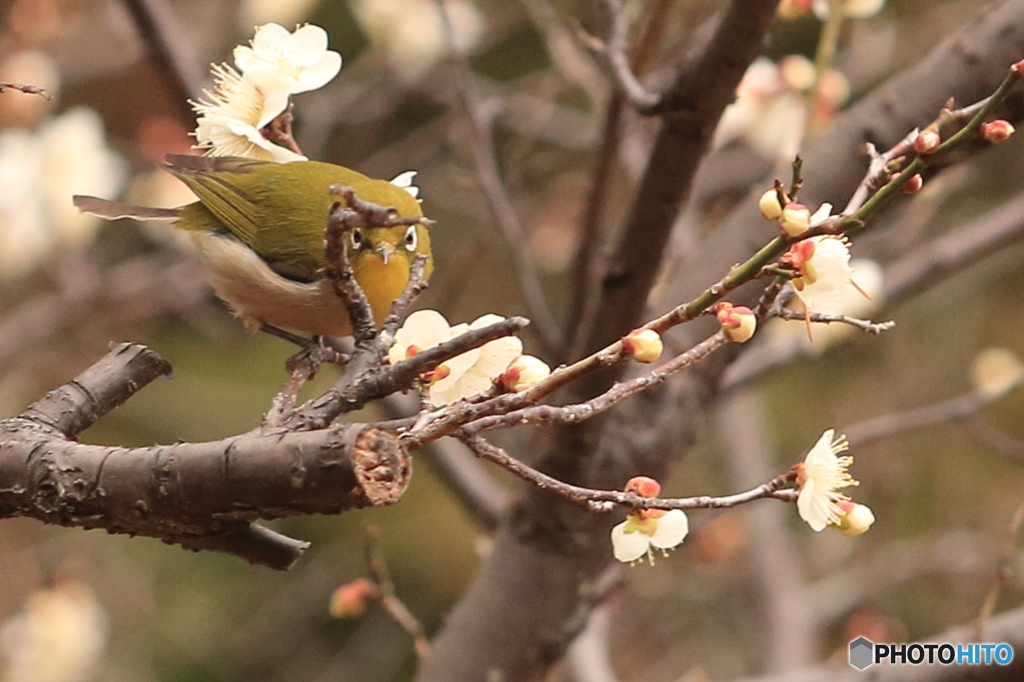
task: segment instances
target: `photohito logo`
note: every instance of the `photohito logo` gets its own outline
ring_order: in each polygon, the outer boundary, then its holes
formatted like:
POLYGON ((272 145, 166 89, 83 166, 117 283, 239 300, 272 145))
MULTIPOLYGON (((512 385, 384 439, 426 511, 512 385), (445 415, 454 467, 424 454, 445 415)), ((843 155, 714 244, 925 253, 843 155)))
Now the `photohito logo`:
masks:
POLYGON ((1005 643, 995 644, 991 643, 953 644, 948 643, 876 644, 864 637, 860 637, 849 643, 849 664, 859 670, 864 670, 871 665, 881 663, 918 665, 923 663, 949 665, 1007 665, 1013 660, 1014 652, 1012 647, 1005 643))

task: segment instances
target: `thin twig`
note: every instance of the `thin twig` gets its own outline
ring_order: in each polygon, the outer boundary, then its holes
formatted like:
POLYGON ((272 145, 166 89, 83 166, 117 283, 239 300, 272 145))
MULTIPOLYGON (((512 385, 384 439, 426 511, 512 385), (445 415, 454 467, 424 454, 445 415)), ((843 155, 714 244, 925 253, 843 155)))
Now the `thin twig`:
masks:
POLYGON ((720 331, 683 353, 676 356, 650 372, 630 380, 617 384, 602 394, 584 403, 562 406, 538 405, 499 415, 488 416, 468 423, 460 429, 462 433, 472 435, 499 428, 507 428, 528 424, 567 424, 578 423, 602 413, 629 397, 663 382, 675 373, 700 362, 710 354, 729 342, 720 331))
POLYGON ((807 320, 813 323, 842 323, 873 334, 879 334, 893 329, 896 325, 895 321, 875 322, 860 319, 838 314, 832 314, 795 310, 787 308, 783 308, 775 312, 773 316, 788 321, 797 320, 802 321, 807 320))
POLYGON ((1024 501, 1015 510, 1006 533, 1003 552, 996 570, 996 576, 991 587, 984 600, 977 619, 977 641, 986 641, 986 630, 994 612, 1000 594, 1012 575, 1014 560, 1016 553, 1015 547, 1019 532, 1024 520, 1024 501))
POLYGON ((369 571, 380 592, 379 600, 392 620, 402 628, 411 638, 418 658, 422 658, 428 654, 429 646, 422 625, 397 595, 384 557, 378 546, 379 531, 373 524, 364 525, 366 537, 366 557, 369 571))
POLYGON ((45 89, 39 86, 24 84, 18 84, 4 81, 0 81, 0 93, 2 93, 9 89, 17 90, 25 94, 32 94, 41 96, 48 100, 52 100, 53 98, 45 89))
POLYGON ((479 457, 494 463, 539 489, 553 492, 570 501, 595 512, 610 512, 619 507, 630 509, 678 509, 682 510, 731 508, 759 499, 770 498, 788 502, 796 502, 796 490, 783 488, 795 480, 795 472, 788 472, 749 491, 721 497, 704 496, 687 498, 664 498, 642 497, 628 492, 600 490, 565 483, 543 473, 510 456, 502 449, 477 436, 459 436, 479 457))

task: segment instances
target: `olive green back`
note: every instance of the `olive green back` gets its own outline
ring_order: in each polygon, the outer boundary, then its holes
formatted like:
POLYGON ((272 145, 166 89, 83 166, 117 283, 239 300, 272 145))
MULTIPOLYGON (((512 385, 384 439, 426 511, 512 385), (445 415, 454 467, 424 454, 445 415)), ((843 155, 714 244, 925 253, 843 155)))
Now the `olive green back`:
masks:
POLYGON ((191 231, 228 231, 267 261, 285 263, 311 278, 324 262, 324 234, 331 205, 341 198, 329 193, 331 184, 349 185, 360 198, 385 206, 394 207, 403 217, 422 216, 419 202, 404 189, 383 180, 375 180, 341 166, 313 161, 277 163, 230 157, 195 157, 169 156, 169 171, 188 185, 200 200, 182 209, 178 226, 191 231))

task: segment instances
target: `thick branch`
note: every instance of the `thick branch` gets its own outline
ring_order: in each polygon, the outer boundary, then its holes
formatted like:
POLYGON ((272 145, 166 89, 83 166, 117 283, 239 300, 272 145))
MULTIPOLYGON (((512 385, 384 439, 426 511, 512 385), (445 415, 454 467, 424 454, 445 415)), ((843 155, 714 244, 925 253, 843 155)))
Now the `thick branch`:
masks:
POLYGON ((71 439, 157 377, 170 373, 170 363, 143 346, 121 344, 74 380, 52 392, 17 417, 0 421, 0 517, 26 516, 57 525, 107 529, 111 533, 152 536, 193 549, 215 549, 239 555, 248 560, 282 569, 290 566, 306 545, 250 523, 256 519, 313 513, 336 513, 354 507, 387 505, 398 499, 408 482, 411 464, 403 446, 393 434, 361 424, 348 424, 325 430, 300 433, 253 433, 208 443, 189 443, 133 449, 79 444, 71 439))
POLYGON ((26 415, 0 421, 0 517, 24 516, 67 527, 106 528, 107 532, 149 536, 194 549, 220 549, 251 559, 266 555, 251 545, 282 544, 267 531, 246 528, 252 520, 316 513, 337 513, 355 507, 388 505, 398 499, 408 482, 410 459, 395 436, 363 424, 348 424, 320 432, 249 434, 218 441, 135 448, 86 445, 72 442, 26 415))

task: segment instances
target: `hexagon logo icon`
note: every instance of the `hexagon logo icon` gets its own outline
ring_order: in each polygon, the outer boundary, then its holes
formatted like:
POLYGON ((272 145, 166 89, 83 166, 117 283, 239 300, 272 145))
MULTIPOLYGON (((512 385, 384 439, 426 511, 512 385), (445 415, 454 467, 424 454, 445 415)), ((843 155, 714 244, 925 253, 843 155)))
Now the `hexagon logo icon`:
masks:
POLYGON ((873 664, 873 643, 864 637, 859 637, 849 644, 849 664, 859 670, 863 670, 873 664))

